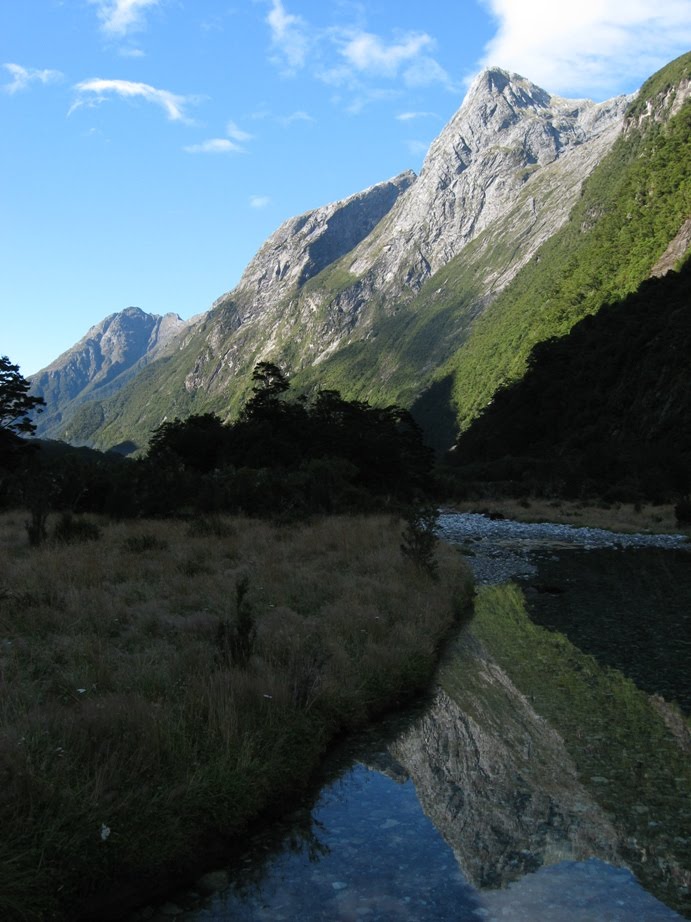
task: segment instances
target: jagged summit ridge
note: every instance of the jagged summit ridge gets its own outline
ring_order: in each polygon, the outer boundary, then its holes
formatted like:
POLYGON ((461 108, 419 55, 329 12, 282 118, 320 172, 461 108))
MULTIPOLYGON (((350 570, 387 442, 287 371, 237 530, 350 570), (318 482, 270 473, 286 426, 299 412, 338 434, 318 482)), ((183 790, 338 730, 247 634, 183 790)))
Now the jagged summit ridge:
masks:
POLYGON ((42 436, 52 435, 54 430, 61 422, 66 412, 85 399, 106 394, 116 381, 122 382, 123 376, 133 375, 137 369, 163 354, 183 331, 196 321, 184 321, 175 313, 170 312, 163 315, 148 314, 138 307, 131 306, 109 315, 99 323, 91 327, 82 339, 45 368, 32 377, 32 392, 43 395, 48 405, 46 411, 37 418, 37 433, 42 436))
POLYGON ((310 211, 287 220, 270 236, 247 266, 236 289, 218 299, 214 306, 219 305, 230 296, 240 297, 249 308, 248 313, 253 314, 300 286, 347 253, 368 236, 378 223, 390 210, 400 195, 416 181, 416 175, 411 169, 384 182, 376 184, 347 198, 310 211))
MULTIPOLYGON (((608 149, 621 129, 623 114, 630 97, 620 96, 600 104, 585 99, 570 100, 551 95, 522 76, 497 68, 491 68, 476 76, 459 110, 432 144, 414 188, 399 200, 380 231, 392 242, 380 255, 379 241, 370 239, 358 248, 350 268, 357 276, 375 270, 379 280, 401 280, 414 289, 462 250, 464 246, 510 208, 542 169, 570 157, 576 194, 591 165, 608 149), (411 248, 417 248, 416 258, 410 259, 411 248)), ((552 204, 554 229, 567 215, 574 198, 568 193, 560 205, 552 204)))
POLYGON ((344 346, 377 335, 375 302, 390 314, 414 297, 424 283, 486 230, 495 235, 486 248, 495 250, 498 236, 507 234, 517 243, 503 265, 492 265, 480 281, 487 304, 566 220, 585 179, 614 142, 621 129, 628 97, 622 96, 604 103, 557 98, 523 77, 496 67, 482 72, 471 85, 461 107, 431 146, 418 178, 410 171, 351 197, 286 221, 264 244, 248 266, 238 286, 215 303, 207 327, 207 348, 198 356, 184 383, 187 391, 225 388, 254 361, 279 358, 296 371, 322 362, 344 346), (332 276, 317 287, 305 284, 325 270, 332 276))

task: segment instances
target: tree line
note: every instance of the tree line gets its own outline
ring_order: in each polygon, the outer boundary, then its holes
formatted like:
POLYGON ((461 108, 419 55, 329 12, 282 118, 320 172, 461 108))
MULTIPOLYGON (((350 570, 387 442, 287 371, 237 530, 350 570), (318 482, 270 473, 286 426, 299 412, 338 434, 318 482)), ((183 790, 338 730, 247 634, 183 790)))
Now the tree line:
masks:
POLYGON ((31 415, 40 410, 44 401, 28 394, 29 385, 5 357, 0 382, 0 504, 18 504, 79 512, 87 511, 123 517, 185 513, 238 512, 253 515, 290 516, 349 511, 366 511, 416 502, 427 495, 434 456, 423 442, 421 430, 407 411, 397 406, 375 407, 363 401, 346 400, 336 390, 317 390, 310 396, 292 394, 287 376, 274 363, 262 362, 254 367, 252 394, 236 421, 225 422, 212 412, 164 422, 153 431, 146 454, 137 460, 86 449, 71 449, 59 443, 35 443, 24 438, 35 430, 31 415))

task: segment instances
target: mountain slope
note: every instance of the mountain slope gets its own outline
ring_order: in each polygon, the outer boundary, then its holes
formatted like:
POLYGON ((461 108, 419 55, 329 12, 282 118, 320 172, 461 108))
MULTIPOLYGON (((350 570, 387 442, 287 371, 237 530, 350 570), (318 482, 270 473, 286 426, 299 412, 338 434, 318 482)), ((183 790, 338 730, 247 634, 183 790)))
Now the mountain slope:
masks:
POLYGON ((454 400, 461 429, 465 428, 489 401, 497 388, 524 375, 529 351, 537 342, 567 333, 580 318, 597 312, 602 305, 629 294, 654 271, 674 240, 675 252, 683 255, 690 242, 683 229, 691 212, 691 54, 687 54, 653 76, 629 110, 621 137, 589 179, 567 225, 547 241, 539 253, 475 325, 471 335, 446 368, 453 377, 454 400))
POLYGON ((83 338, 44 369, 31 376, 32 392, 45 398, 47 406, 45 412, 36 418, 38 437, 50 437, 61 431, 64 419, 68 419, 79 405, 95 398, 103 399, 120 388, 145 365, 164 354, 174 339, 191 326, 173 312, 162 316, 148 314, 136 307, 131 307, 110 315, 89 330, 83 338))
POLYGON ((104 422, 89 431, 98 414, 74 420, 81 436, 103 446, 135 436, 141 443, 166 414, 216 409, 227 415, 239 408, 255 361, 270 359, 286 366, 298 385, 308 388, 318 383, 338 387, 348 396, 410 403, 466 337, 471 324, 538 248, 566 221, 583 182, 617 137, 628 100, 624 96, 602 104, 553 97, 520 76, 494 68, 478 76, 459 111, 433 145, 417 180, 409 173, 343 202, 289 221, 270 238, 249 265, 238 287, 217 301, 183 352, 160 364, 140 387, 135 382, 102 409, 104 422), (376 220, 362 220, 363 212, 369 219, 373 201, 377 204, 376 220))
MULTIPOLYGON (((431 148, 418 178, 409 172, 355 196, 286 222, 260 249, 234 290, 219 298, 179 348, 149 366, 111 398, 83 405, 64 429, 69 438, 106 447, 130 438, 145 446, 151 430, 166 418, 213 410, 228 418, 241 407, 255 362, 269 359, 284 366, 297 388, 336 387, 347 397, 411 405, 429 432, 436 428, 438 446, 449 447, 459 426, 465 429, 501 385, 523 375, 531 346, 543 339, 565 334, 582 316, 635 289, 677 238, 675 254, 686 250, 682 226, 689 214, 689 54, 652 77, 635 100, 622 96, 604 103, 556 98, 518 75, 493 68, 476 77, 460 109, 431 148)), ((667 252, 667 264, 679 258, 667 252)))
POLYGON ((453 455, 455 464, 466 465, 467 477, 488 480, 513 480, 524 490, 539 485, 578 496, 606 492, 614 487, 625 497, 668 498, 691 489, 691 392, 689 388, 689 357, 691 353, 691 256, 680 271, 647 280, 629 297, 604 307, 595 315, 584 318, 564 337, 539 343, 532 351, 525 376, 497 393, 483 414, 461 435, 453 455))

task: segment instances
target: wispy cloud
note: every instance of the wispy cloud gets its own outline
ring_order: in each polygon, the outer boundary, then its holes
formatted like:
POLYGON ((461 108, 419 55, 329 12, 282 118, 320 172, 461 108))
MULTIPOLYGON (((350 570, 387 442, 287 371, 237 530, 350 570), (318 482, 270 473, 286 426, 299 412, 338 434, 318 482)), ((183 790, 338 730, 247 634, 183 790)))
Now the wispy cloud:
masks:
POLYGON ((110 96, 115 96, 127 99, 142 99, 162 108, 170 121, 188 121, 185 110, 187 106, 197 101, 198 97, 178 95, 166 90, 156 88, 145 83, 116 79, 91 78, 75 85, 78 96, 70 109, 70 114, 77 109, 85 105, 93 106, 102 103, 110 96))
POLYGON ((184 147, 185 152, 194 154, 201 153, 219 154, 236 153, 241 153, 245 152, 241 146, 231 140, 224 138, 215 138, 204 141, 200 143, 184 147))
POLYGON ((405 86, 416 87, 438 84, 454 89, 453 80, 430 53, 435 47, 435 40, 426 33, 406 33, 388 41, 370 32, 339 29, 331 29, 329 36, 337 52, 337 64, 331 63, 319 71, 318 76, 325 82, 338 86, 342 85, 361 88, 374 79, 402 82, 405 86))
POLYGON ((424 50, 431 47, 434 43, 431 37, 425 33, 410 33, 399 40, 387 44, 377 35, 367 32, 360 32, 345 40, 341 49, 341 55, 352 68, 359 72, 392 77, 396 76, 403 65, 410 64, 411 60, 417 59, 424 50))
POLYGON ((134 47, 123 47, 118 49, 118 53, 121 57, 130 58, 142 58, 146 56, 145 52, 142 49, 134 47))
POLYGON ((226 135, 233 140, 242 143, 252 139, 253 135, 239 128, 234 121, 230 120, 227 124, 226 129, 226 135))
POLYGON ((310 44, 310 32, 306 23, 301 17, 287 12, 282 0, 271 0, 271 8, 266 18, 270 31, 274 62, 278 64, 286 74, 293 74, 305 65, 310 44))
POLYGON ((114 36, 124 36, 130 32, 143 28, 145 24, 145 11, 160 4, 161 0, 90 0, 91 3, 97 7, 97 14, 100 20, 103 31, 114 36))
POLYGON ((435 113, 426 111, 409 111, 407 112, 403 112, 395 116, 396 120, 405 122, 423 118, 439 118, 435 113))
POLYGON ((591 0, 579 3, 555 4, 553 0, 481 0, 499 23, 496 34, 486 47, 481 66, 496 65, 521 73, 550 91, 570 95, 593 95, 598 98, 618 92, 624 81, 637 82, 642 69, 650 73, 691 46, 691 18, 688 0, 591 0))
POLYGON ((37 82, 45 85, 49 83, 57 82, 63 79, 63 74, 56 70, 44 69, 42 70, 23 67, 15 63, 5 63, 1 66, 11 75, 12 79, 9 83, 3 84, 1 87, 3 91, 12 94, 26 89, 33 83, 37 82))
POLYGON ((297 122, 305 122, 310 123, 315 122, 315 118, 303 110, 299 110, 284 116, 280 116, 276 119, 282 126, 286 127, 297 122))
POLYGON ((440 84, 457 90, 450 77, 433 55, 436 43, 433 37, 424 32, 400 32, 387 39, 364 28, 361 24, 364 14, 362 9, 355 25, 317 28, 302 17, 289 11, 283 0, 267 0, 271 6, 266 18, 270 32, 272 61, 279 66, 284 74, 293 76, 303 68, 327 84, 356 90, 364 97, 373 80, 401 81, 405 86, 416 87, 440 84))
POLYGON ((255 195, 250 197, 249 201, 250 207, 257 209, 261 209, 266 207, 270 204, 271 200, 269 196, 261 195, 255 195))
POLYGON ((189 153, 208 153, 212 154, 225 153, 247 153, 246 149, 242 146, 242 142, 248 141, 252 139, 253 135, 239 128, 235 122, 231 120, 227 123, 226 130, 227 137, 223 138, 212 138, 199 143, 187 146, 183 149, 189 153))

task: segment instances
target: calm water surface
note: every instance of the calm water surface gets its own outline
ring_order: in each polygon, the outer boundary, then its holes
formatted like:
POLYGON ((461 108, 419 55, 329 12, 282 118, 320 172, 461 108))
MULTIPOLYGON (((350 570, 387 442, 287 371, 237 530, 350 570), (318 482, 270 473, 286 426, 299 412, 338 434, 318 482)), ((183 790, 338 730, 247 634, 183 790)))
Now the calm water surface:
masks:
MULTIPOLYGON (((259 833, 227 871, 229 885, 206 899, 188 891, 146 917, 191 922, 281 920, 420 920, 513 920, 519 922, 653 922, 684 918, 657 896, 686 914, 684 891, 690 875, 678 857, 687 854, 691 824, 688 778, 675 777, 668 784, 681 825, 660 839, 659 823, 645 802, 630 806, 643 817, 634 841, 617 814, 602 810, 596 785, 608 783, 607 777, 582 779, 563 742, 466 630, 453 645, 430 700, 358 737, 328 762, 319 790, 283 822, 259 833), (645 891, 628 866, 631 853, 659 866, 659 884, 645 891)), ((547 535, 505 525, 498 529, 464 517, 446 517, 445 532, 463 544, 484 583, 491 571, 520 580, 532 619, 565 633, 576 646, 594 655, 604 670, 616 665, 646 691, 688 704, 687 642, 691 601, 691 554, 673 542, 661 549, 619 546, 607 533, 587 536, 587 545, 558 531, 547 535)), ((649 770, 643 757, 640 772, 649 770)))

